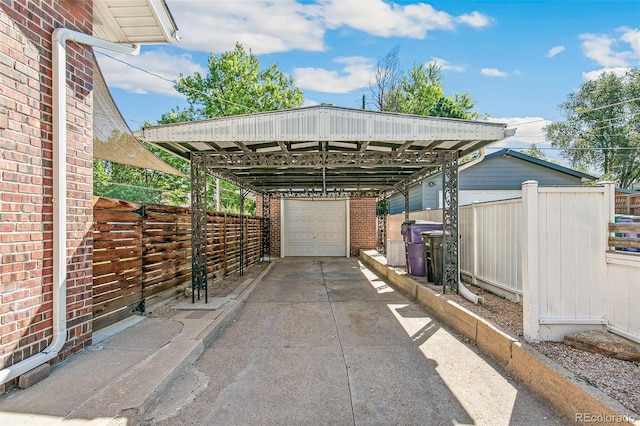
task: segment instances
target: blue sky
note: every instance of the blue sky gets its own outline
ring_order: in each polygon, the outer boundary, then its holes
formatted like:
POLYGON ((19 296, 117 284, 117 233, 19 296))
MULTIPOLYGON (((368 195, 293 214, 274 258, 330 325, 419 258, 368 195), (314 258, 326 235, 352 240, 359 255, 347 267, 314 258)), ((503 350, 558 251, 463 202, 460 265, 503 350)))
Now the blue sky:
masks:
MULTIPOLYGON (((406 70, 418 63, 438 62, 442 67, 444 88, 447 95, 467 91, 476 102, 475 110, 489 115, 489 120, 508 123, 518 129, 516 135, 502 142, 500 146, 519 147, 534 143, 547 148, 542 132, 543 125, 561 119, 558 106, 587 80, 607 71, 622 73, 627 69, 640 67, 640 1, 430 1, 336 0, 221 0, 166 0, 183 37, 180 43, 169 46, 144 46, 138 57, 111 55, 137 68, 98 54, 98 60, 117 104, 132 130, 138 129, 145 120, 155 120, 172 108, 187 105, 168 80, 175 80, 180 72, 189 75, 196 71, 206 74, 206 60, 211 52, 218 54, 233 49, 236 41, 256 53, 264 67, 274 64, 295 79, 296 85, 303 90, 306 104, 331 103, 340 106, 360 108, 363 94, 369 96, 369 86, 377 60, 398 45, 400 69, 406 70), (163 77, 158 78, 140 69, 163 77)), ((550 158, 558 156, 554 151, 547 151, 550 158)))

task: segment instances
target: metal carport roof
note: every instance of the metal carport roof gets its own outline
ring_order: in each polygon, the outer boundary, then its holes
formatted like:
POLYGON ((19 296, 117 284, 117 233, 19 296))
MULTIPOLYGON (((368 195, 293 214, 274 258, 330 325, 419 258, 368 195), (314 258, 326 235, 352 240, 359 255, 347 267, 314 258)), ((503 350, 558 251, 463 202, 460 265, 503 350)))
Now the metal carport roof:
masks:
POLYGON ((377 195, 400 188, 438 170, 444 164, 443 153, 454 151, 463 156, 507 137, 506 124, 362 110, 325 105, 148 127, 142 130, 141 138, 187 159, 194 153, 206 154, 206 170, 256 193, 330 195, 363 192, 377 195))
MULTIPOLYGON (((213 174, 240 185, 240 210, 242 216, 244 195, 250 190, 268 197, 273 195, 300 196, 381 196, 397 190, 405 193, 405 205, 408 205, 408 185, 434 172, 443 171, 443 249, 444 257, 443 284, 458 289, 459 276, 458 255, 458 158, 511 135, 505 124, 358 110, 327 105, 309 107, 150 127, 142 129, 142 138, 191 161, 192 197, 192 285, 194 292, 207 288, 207 258, 206 173, 213 174)), ((269 201, 262 203, 263 230, 269 235, 269 201)), ((269 238, 265 238, 261 252, 270 253, 269 238)), ((240 260, 242 275, 242 254, 240 260)))

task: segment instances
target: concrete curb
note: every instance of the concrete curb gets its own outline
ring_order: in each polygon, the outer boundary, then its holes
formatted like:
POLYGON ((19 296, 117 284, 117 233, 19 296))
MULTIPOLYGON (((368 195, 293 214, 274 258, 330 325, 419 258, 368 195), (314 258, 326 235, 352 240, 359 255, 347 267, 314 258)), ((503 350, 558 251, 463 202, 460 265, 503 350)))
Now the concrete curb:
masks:
POLYGON ((203 342, 204 348, 208 348, 223 332, 228 325, 232 322, 235 317, 241 310, 246 300, 251 294, 259 283, 270 270, 274 263, 271 261, 263 271, 247 286, 243 290, 240 294, 235 297, 236 303, 232 304, 221 313, 222 314, 195 338, 203 342))
MULTIPOLYGON (((122 395, 122 400, 118 402, 117 407, 135 407, 139 414, 143 414, 151 406, 161 393, 165 391, 172 381, 180 375, 187 366, 193 364, 200 356, 223 332, 241 310, 246 300, 273 265, 271 261, 268 266, 241 291, 235 298, 236 302, 228 304, 223 312, 206 326, 200 329, 195 326, 184 326, 182 331, 175 336, 164 346, 99 393, 77 412, 73 416, 82 416, 85 409, 94 414, 102 410, 101 405, 104 400, 101 395, 109 394, 112 402, 114 393, 122 395), (135 396, 132 400, 131 392, 122 392, 122 389, 136 389, 135 396), (141 382, 139 377, 152 377, 151 381, 141 382)), ((103 413, 108 416, 114 413, 103 413)))
POLYGON ((598 419, 598 424, 639 424, 621 404, 599 390, 582 383, 570 372, 525 343, 521 342, 505 333, 472 312, 415 281, 407 275, 400 274, 386 265, 386 259, 375 251, 363 250, 359 254, 362 262, 392 285, 416 302, 430 310, 440 320, 471 340, 479 349, 499 362, 511 373, 546 400, 569 419, 579 424, 594 423, 593 418, 598 419))

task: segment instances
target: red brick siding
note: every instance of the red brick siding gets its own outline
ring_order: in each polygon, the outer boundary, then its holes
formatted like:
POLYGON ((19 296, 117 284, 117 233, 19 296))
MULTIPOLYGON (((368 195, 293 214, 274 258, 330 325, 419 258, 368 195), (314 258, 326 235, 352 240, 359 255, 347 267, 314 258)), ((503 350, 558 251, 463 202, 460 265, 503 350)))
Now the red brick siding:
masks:
MULTIPOLYGON (((9 366, 41 351, 49 344, 52 334, 52 175, 52 66, 51 35, 54 28, 61 27, 71 28, 88 34, 92 33, 92 2, 76 0, 4 0, 0 6, 0 112, 8 116, 8 128, 0 130, 0 258, 0 367, 9 366)), ((91 343, 92 228, 92 62, 91 49, 68 42, 67 89, 68 123, 67 248, 67 263, 68 341, 58 358, 62 359, 91 343)))
POLYGON ((371 249, 376 247, 376 198, 352 198, 349 200, 350 206, 350 255, 355 256, 359 255, 359 249, 371 249))

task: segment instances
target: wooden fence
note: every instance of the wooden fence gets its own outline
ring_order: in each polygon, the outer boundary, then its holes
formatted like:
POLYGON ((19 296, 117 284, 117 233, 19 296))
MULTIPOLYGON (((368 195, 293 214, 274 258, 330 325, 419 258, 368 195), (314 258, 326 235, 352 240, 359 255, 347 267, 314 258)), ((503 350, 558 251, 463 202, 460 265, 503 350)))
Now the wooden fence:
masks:
POLYGON ((615 197, 615 214, 632 215, 636 215, 640 216, 640 194, 617 194, 615 197))
MULTIPOLYGON (((94 197, 93 305, 93 329, 97 330, 114 323, 130 315, 135 310, 144 311, 145 301, 163 291, 191 282, 191 224, 190 209, 186 208, 144 204, 98 197, 94 197)), ((207 269, 210 280, 240 271, 240 247, 241 225, 244 229, 244 267, 259 262, 261 233, 259 217, 245 217, 242 226, 239 215, 209 211, 207 225, 207 269)))
POLYGON ((609 223, 609 231, 611 235, 608 240, 608 244, 616 250, 635 252, 640 252, 640 223, 609 223))

